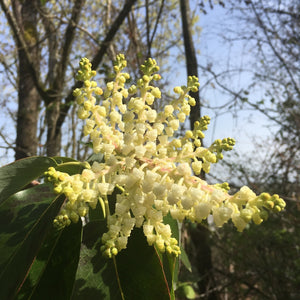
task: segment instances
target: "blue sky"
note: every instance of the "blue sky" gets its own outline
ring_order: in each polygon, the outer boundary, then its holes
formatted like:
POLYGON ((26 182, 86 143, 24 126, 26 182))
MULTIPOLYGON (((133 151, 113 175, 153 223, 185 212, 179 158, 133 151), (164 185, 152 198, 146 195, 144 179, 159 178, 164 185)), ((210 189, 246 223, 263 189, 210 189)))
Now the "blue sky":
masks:
MULTIPOLYGON (((209 109, 208 106, 215 107, 219 106, 227 102, 230 98, 223 92, 217 89, 213 89, 209 84, 210 89, 205 89, 200 92, 205 106, 202 110, 202 115, 208 114, 211 118, 211 122, 204 141, 207 147, 214 140, 218 138, 229 137, 235 138, 237 143, 235 149, 240 153, 246 153, 253 150, 253 141, 254 137, 259 140, 268 137, 270 132, 266 127, 268 120, 260 113, 256 111, 251 111, 238 108, 236 109, 209 109)), ((198 25, 202 28, 199 40, 195 40, 196 50, 199 52, 198 57, 198 63, 202 65, 212 64, 212 68, 216 73, 221 72, 227 69, 245 68, 250 69, 253 58, 248 50, 244 48, 244 44, 240 43, 236 43, 231 46, 225 44, 220 35, 226 26, 232 26, 238 30, 239 24, 231 16, 226 14, 226 10, 216 4, 213 10, 208 9, 208 15, 200 14, 198 25)), ((238 89, 247 85, 251 78, 249 73, 244 72, 244 74, 232 73, 232 77, 223 82, 229 86, 238 89)), ((186 74, 184 62, 182 62, 180 67, 172 80, 172 86, 185 84, 186 80, 186 74)), ((10 150, 6 156, 4 150, 0 148, 0 165, 7 163, 13 160, 14 153, 10 150)), ((13 142, 14 138, 14 126, 9 126, 9 137, 13 142)), ((252 99, 261 99, 263 90, 251 95, 252 99)), ((208 78, 200 76, 199 80, 202 88, 208 78)), ((0 126, 4 125, 5 116, 0 111, 0 126)), ((196 2, 191 1, 192 7, 196 2)))
MULTIPOLYGON (((236 107, 221 109, 209 109, 208 106, 215 107, 219 107, 232 98, 224 92, 210 86, 200 92, 205 106, 202 110, 202 115, 208 114, 211 118, 211 122, 204 141, 207 145, 217 138, 232 137, 236 139, 237 143, 235 148, 240 153, 248 152, 254 149, 253 143, 253 139, 259 140, 266 139, 271 133, 267 126, 270 124, 268 120, 262 113, 248 109, 243 109, 236 107)), ((212 68, 216 74, 229 69, 236 70, 241 68, 251 70, 253 60, 255 60, 251 52, 251 45, 245 46, 244 42, 236 42, 230 46, 224 42, 220 35, 222 34, 226 27, 230 27, 234 29, 239 30, 240 23, 230 15, 226 14, 226 10, 216 4, 213 10, 208 9, 208 15, 201 14, 199 20, 199 25, 202 29, 200 37, 200 42, 195 42, 196 51, 200 52, 197 54, 198 64, 205 65, 212 64, 212 68)), ((251 80, 251 76, 250 72, 232 72, 230 77, 223 81, 224 84, 237 90, 247 86, 251 80)), ((252 101, 259 101, 263 96, 264 90, 258 90, 250 95, 252 101)), ((180 85, 185 81, 186 72, 179 72, 180 76, 175 76, 174 80, 180 85)), ((201 77, 199 69, 199 79, 201 88, 208 78, 201 77)), ((183 62, 182 69, 185 69, 183 62)))

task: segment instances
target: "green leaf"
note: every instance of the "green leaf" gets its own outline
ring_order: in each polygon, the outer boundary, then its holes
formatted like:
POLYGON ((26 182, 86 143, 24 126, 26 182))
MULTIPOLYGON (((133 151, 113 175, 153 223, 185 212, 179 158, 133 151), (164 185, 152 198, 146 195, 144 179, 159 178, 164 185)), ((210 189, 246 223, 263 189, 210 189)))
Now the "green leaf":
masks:
POLYGON ((0 287, 0 299, 10 299, 14 298, 25 279, 40 248, 45 237, 53 225, 53 219, 58 213, 65 198, 62 196, 59 197, 52 192, 52 185, 42 184, 32 188, 21 191, 15 194, 7 200, 4 204, 0 206, 0 287))
MULTIPOLYGON (((181 238, 178 221, 174 219, 171 217, 170 212, 168 215, 164 217, 164 220, 163 220, 165 224, 169 224, 171 228, 172 233, 172 237, 176 239, 180 245, 181 238)), ((174 286, 174 282, 175 284, 178 279, 177 277, 178 273, 179 265, 179 260, 173 256, 168 256, 168 257, 170 272, 172 275, 172 286, 174 286)))
POLYGON ((57 165, 69 162, 76 162, 78 161, 72 158, 66 157, 54 156, 56 157, 51 157, 57 164, 57 165))
POLYGON ((102 208, 99 202, 100 201, 98 201, 95 209, 90 208, 89 211, 89 216, 88 214, 89 221, 103 220, 104 218, 104 216, 102 208))
POLYGON ((125 300, 138 299, 149 300, 158 299, 162 300, 167 299, 171 299, 170 289, 168 283, 172 278, 166 278, 166 273, 159 255, 155 248, 148 245, 141 229, 134 229, 129 239, 127 248, 121 251, 115 258, 115 266, 112 259, 105 259, 100 251, 102 234, 107 231, 106 221, 96 221, 88 223, 84 228, 83 235, 83 244, 76 279, 74 291, 72 299, 98 299, 117 300, 122 299, 118 279, 120 283, 125 300))
POLYGON ((189 283, 184 283, 176 290, 176 294, 177 294, 179 298, 194 299, 196 299, 196 294, 192 285, 188 284, 189 283))
POLYGON ((54 168, 58 171, 67 173, 70 175, 79 174, 82 172, 83 168, 83 164, 82 164, 78 161, 74 159, 66 157, 52 157, 52 159, 54 159, 57 164, 58 165, 54 168))
MULTIPOLYGON (((162 254, 161 257, 165 269, 168 275, 167 278, 168 278, 168 282, 171 293, 171 298, 175 300, 174 288, 176 283, 178 279, 179 261, 180 260, 173 255, 162 254)), ((180 236, 180 232, 178 222, 177 220, 173 219, 169 212, 169 214, 164 217, 164 223, 170 225, 172 233, 172 237, 174 238, 180 243, 181 238, 180 236)))
POLYGON ((71 299, 103 299, 120 300, 120 293, 119 291, 112 260, 105 259, 100 251, 100 248, 102 244, 101 239, 103 233, 107 231, 106 220, 101 220, 90 222, 83 228, 83 236, 80 257, 73 294, 71 299))
POLYGON ((182 246, 181 249, 181 253, 180 257, 183 264, 187 269, 188 271, 192 272, 192 267, 190 261, 186 252, 182 246))
POLYGON ((117 268, 122 288, 124 293, 125 299, 138 299, 149 300, 158 299, 162 300, 171 298, 170 288, 168 282, 172 281, 168 273, 168 269, 164 269, 164 265, 160 258, 160 255, 155 248, 148 245, 145 237, 141 229, 134 229, 128 243, 127 249, 123 250, 116 256, 117 268))
POLYGON ((103 162, 103 159, 104 157, 102 153, 94 153, 87 159, 87 163, 88 161, 92 166, 93 162, 97 162, 99 163, 103 162))
POLYGON ((79 260, 82 226, 81 221, 75 224, 74 223, 60 231, 57 231, 54 227, 48 235, 41 248, 26 280, 19 294, 17 299, 41 299, 45 300, 58 299, 70 299, 72 292, 79 260))
POLYGON ((45 157, 30 157, 28 158, 22 159, 0 168, 0 204, 12 195, 28 185, 32 181, 40 176, 51 166, 55 167, 57 165, 53 159, 45 157))

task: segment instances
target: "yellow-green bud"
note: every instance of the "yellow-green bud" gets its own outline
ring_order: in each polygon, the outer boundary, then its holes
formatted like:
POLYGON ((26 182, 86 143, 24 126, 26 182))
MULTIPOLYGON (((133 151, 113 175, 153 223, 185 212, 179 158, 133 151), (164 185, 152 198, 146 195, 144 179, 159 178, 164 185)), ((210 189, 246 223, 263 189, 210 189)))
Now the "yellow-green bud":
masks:
POLYGON ((111 254, 114 256, 116 256, 118 253, 117 247, 116 249, 115 247, 111 249, 111 254))
POLYGON ((111 258, 112 256, 111 251, 109 248, 107 249, 103 252, 103 256, 107 258, 111 258))
POLYGON ((201 142, 200 139, 195 139, 194 142, 195 147, 200 147, 201 146, 201 142))
POLYGON ((161 79, 161 75, 157 74, 154 74, 153 76, 153 80, 157 81, 161 79))
POLYGON ((272 197, 267 193, 262 193, 259 197, 264 201, 266 201, 270 199, 272 197))
POLYGON ((189 102, 188 100, 189 105, 194 106, 196 105, 196 103, 195 99, 191 97, 190 99, 189 97, 189 102))
POLYGON ((96 87, 94 91, 96 95, 102 95, 103 94, 103 90, 99 87, 96 87))
POLYGON ((111 91, 112 91, 114 86, 114 82, 108 82, 106 85, 108 90, 111 91))
POLYGON ((150 80, 149 76, 145 75, 142 77, 142 78, 145 83, 149 82, 150 80))
POLYGON ((196 135, 201 139, 203 139, 205 136, 205 134, 200 130, 196 130, 196 135))
POLYGON ((279 212, 283 209, 278 205, 277 204, 274 208, 275 213, 276 212, 279 212))
POLYGON ((87 81, 84 81, 84 86, 86 87, 90 87, 91 86, 91 82, 89 80, 85 80, 87 81))
POLYGON ((60 194, 62 191, 62 187, 63 186, 59 185, 55 187, 54 190, 55 193, 60 194))
POLYGON ((72 211, 69 218, 70 218, 73 223, 77 223, 79 219, 79 218, 78 214, 73 211, 72 211))
POLYGON ((177 94, 179 94, 183 93, 183 91, 181 87, 177 86, 178 87, 174 87, 173 91, 177 94))
POLYGON ((128 93, 131 94, 133 94, 137 92, 137 87, 134 85, 133 85, 128 89, 128 93))
POLYGON ((79 97, 77 96, 81 95, 81 90, 78 88, 76 88, 73 92, 73 96, 75 97, 79 97))
POLYGON ((193 137, 193 132, 191 130, 187 130, 185 134, 185 137, 189 139, 193 137))
POLYGON ((119 80, 123 85, 126 81, 126 78, 124 76, 120 76, 119 79, 119 80))
POLYGON ((156 87, 157 88, 153 88, 151 91, 151 93, 154 97, 158 98, 161 98, 161 93, 160 89, 156 87))

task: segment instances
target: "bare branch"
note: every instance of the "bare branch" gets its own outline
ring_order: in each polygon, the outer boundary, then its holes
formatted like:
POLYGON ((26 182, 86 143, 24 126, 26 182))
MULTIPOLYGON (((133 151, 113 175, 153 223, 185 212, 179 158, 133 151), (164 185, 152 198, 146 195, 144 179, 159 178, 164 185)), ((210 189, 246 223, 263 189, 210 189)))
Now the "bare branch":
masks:
POLYGON ((9 25, 13 33, 18 48, 23 50, 28 64, 30 69, 30 71, 36 87, 40 95, 44 98, 48 98, 48 94, 47 94, 39 80, 39 77, 31 58, 29 51, 20 29, 15 19, 4 2, 4 0, 0 0, 0 4, 3 11, 4 12, 9 25))
POLYGON ((298 94, 299 96, 300 94, 300 90, 297 83, 296 82, 293 75, 290 70, 285 61, 278 51, 276 50, 266 28, 266 27, 263 22, 256 9, 255 5, 251 2, 251 6, 254 13, 259 24, 262 29, 265 36, 268 42, 268 44, 272 50, 274 54, 279 60, 282 64, 290 78, 293 85, 298 94))
POLYGON ((79 21, 82 8, 84 4, 85 0, 76 0, 72 9, 72 15, 66 30, 64 39, 64 43, 62 47, 62 53, 55 81, 56 88, 60 90, 63 84, 63 78, 64 78, 68 63, 68 59, 71 49, 72 44, 75 36, 76 31, 76 27, 79 21))
MULTIPOLYGON (((102 60, 109 46, 118 30, 122 24, 124 20, 137 0, 127 0, 123 8, 116 19, 113 23, 105 38, 102 43, 100 48, 95 56, 92 61, 92 65, 95 70, 98 67, 102 60)), ((56 133, 58 134, 59 131, 68 113, 70 106, 69 104, 74 101, 73 90, 82 86, 82 82, 76 82, 69 93, 65 100, 65 102, 61 110, 57 123, 56 133)))

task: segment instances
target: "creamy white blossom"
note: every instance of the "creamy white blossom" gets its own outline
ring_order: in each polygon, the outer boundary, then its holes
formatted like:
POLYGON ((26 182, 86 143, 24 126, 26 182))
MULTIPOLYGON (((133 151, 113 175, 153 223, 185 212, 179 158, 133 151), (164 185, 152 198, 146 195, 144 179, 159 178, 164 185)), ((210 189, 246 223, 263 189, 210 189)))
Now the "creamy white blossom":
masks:
POLYGON ((78 117, 85 120, 84 134, 89 135, 92 141, 94 152, 103 154, 103 160, 86 167, 81 174, 69 175, 50 168, 46 174, 48 179, 54 183, 56 192, 65 194, 68 199, 55 222, 58 226, 64 226, 76 221, 88 213, 90 207, 94 209, 99 201, 107 218, 108 231, 102 237, 103 245, 101 249, 106 256, 111 257, 126 247, 128 239, 134 226, 142 228, 149 245, 156 245, 159 250, 177 255, 181 252, 177 241, 173 238, 170 226, 162 221, 165 215, 170 214, 175 219, 181 222, 186 218, 192 221, 200 222, 212 214, 216 226, 221 226, 230 219, 241 232, 252 219, 255 224, 260 224, 267 216, 267 209, 278 211, 284 208, 285 202, 276 195, 262 194, 258 196, 248 188, 244 187, 232 196, 228 192, 228 184, 210 185, 198 176, 202 171, 209 172, 211 164, 223 158, 222 151, 231 150, 235 141, 230 138, 215 141, 209 148, 202 147, 201 142, 210 120, 206 115, 195 123, 193 131, 188 130, 182 138, 174 135, 190 113, 190 105, 195 105, 195 100, 188 95, 189 90, 196 91, 199 86, 197 77, 189 77, 187 86, 175 87, 176 98, 159 113, 151 107, 156 98, 161 98, 161 93, 158 88, 151 85, 151 81, 161 79, 156 73, 159 69, 154 59, 148 59, 141 68, 145 75, 133 85, 127 89, 124 84, 130 75, 122 72, 126 65, 126 61, 123 55, 118 55, 115 67, 115 80, 107 83, 104 91, 91 79, 95 74, 89 61, 85 58, 81 60, 77 79, 84 82, 83 88, 74 90, 74 95, 79 106, 78 117), (108 198, 116 191, 114 213, 109 212, 108 198))

